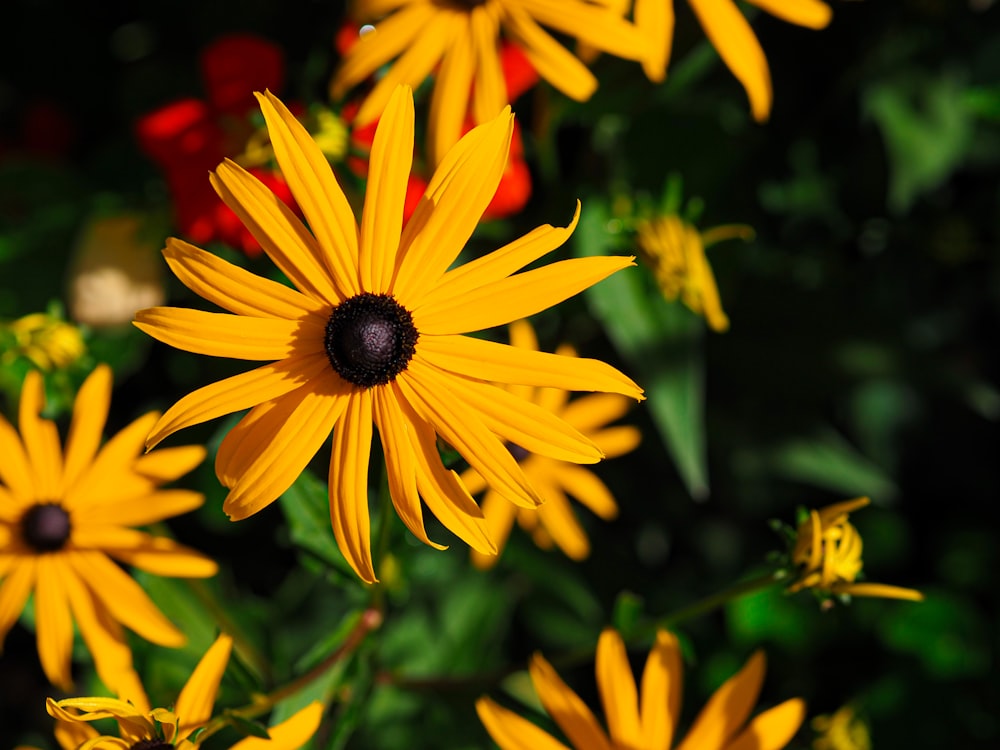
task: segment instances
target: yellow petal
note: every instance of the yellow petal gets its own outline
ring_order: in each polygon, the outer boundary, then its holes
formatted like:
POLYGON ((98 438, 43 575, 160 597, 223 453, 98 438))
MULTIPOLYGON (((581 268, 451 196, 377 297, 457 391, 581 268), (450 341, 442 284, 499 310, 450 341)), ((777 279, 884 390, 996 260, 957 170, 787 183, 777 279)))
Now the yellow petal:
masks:
POLYGON ((487 5, 472 9, 470 28, 476 60, 474 66, 474 85, 472 105, 472 115, 477 124, 487 122, 497 116, 508 103, 506 84, 499 56, 499 29, 496 6, 487 5))
POLYGON ((503 750, 570 750, 565 745, 555 739, 538 727, 510 711, 500 706, 488 698, 480 698, 476 703, 476 709, 482 723, 493 740, 503 750))
POLYGON ((166 412, 151 430, 146 442, 147 448, 151 448, 178 430, 280 398, 312 381, 330 369, 330 364, 325 352, 321 352, 293 357, 248 371, 203 387, 186 395, 166 412))
POLYGON ((211 184, 224 202, 240 219, 275 264, 301 292, 319 301, 334 305, 345 299, 344 292, 335 287, 326 269, 324 254, 316 240, 294 213, 259 180, 234 162, 226 159, 210 177, 211 184))
POLYGON ((673 5, 674 0, 635 0, 634 11, 635 24, 645 38, 648 56, 641 61, 645 73, 650 80, 656 82, 664 80, 671 53, 675 21, 673 5))
POLYGON ((181 240, 169 237, 163 255, 177 278, 196 294, 232 313, 254 317, 271 317, 297 320, 305 312, 329 316, 330 306, 285 285, 257 275, 181 240))
POLYGON ((93 460, 99 449, 110 404, 112 385, 112 373, 110 367, 100 363, 81 386, 74 403, 73 414, 66 444, 65 462, 62 493, 71 486, 93 460))
POLYGON ((253 737, 248 737, 236 743, 230 750, 298 750, 303 747, 318 729, 323 716, 324 708, 322 703, 315 701, 279 724, 268 729, 269 740, 253 737))
POLYGON ((633 402, 628 399, 616 394, 593 394, 578 398, 568 403, 560 412, 561 417, 578 429, 585 432, 591 432, 623 416, 631 407, 633 402))
POLYGON ((213 644, 206 652, 192 673, 178 697, 174 712, 180 723, 180 735, 184 736, 194 729, 208 721, 212 716, 215 699, 231 653, 233 638, 222 632, 213 644))
POLYGON ((135 460, 142 453, 146 435, 159 415, 154 412, 150 412, 136 419, 110 439, 100 450, 97 455, 67 491, 63 505, 68 511, 106 502, 121 496, 118 491, 138 486, 144 489, 152 489, 151 482, 143 478, 128 476, 128 471, 135 460))
MULTIPOLYGON (((499 555, 505 547, 512 529, 518 508, 494 491, 487 491, 483 498, 481 505, 486 524, 486 530, 498 550, 496 554, 486 554, 473 550, 471 554, 471 560, 477 569, 484 570, 490 568, 498 561, 499 555)), ((478 473, 473 473, 478 477, 478 473)))
POLYGON ((306 129, 273 93, 256 94, 261 107, 278 164, 322 251, 322 258, 336 289, 346 298, 361 292, 357 269, 358 247, 358 229, 350 206, 325 156, 306 129))
POLYGON ((206 556, 168 538, 153 536, 137 530, 111 527, 89 527, 85 530, 92 549, 100 549, 125 564, 157 575, 186 578, 201 578, 216 575, 218 568, 217 564, 206 556))
POLYGON ((770 74, 764 53, 751 27, 732 0, 688 0, 706 34, 724 62, 744 87, 750 102, 753 118, 759 122, 766 121, 771 110, 772 94, 770 74))
POLYGON ((449 300, 411 310, 416 328, 422 332, 436 335, 471 332, 506 324, 516 319, 528 317, 559 303, 624 268, 634 265, 632 256, 599 256, 573 259, 553 263, 491 283, 449 300))
POLYGON ((17 432, 13 426, 0 414, 0 455, 6 457, 0 463, 0 481, 10 490, 13 495, 22 500, 31 500, 35 497, 34 488, 34 481, 31 475, 27 456, 24 451, 23 445, 17 432))
POLYGON ((590 542, 574 511, 568 498, 561 488, 547 477, 542 478, 534 476, 533 472, 528 467, 526 470, 538 490, 539 494, 545 501, 542 506, 534 510, 518 509, 518 518, 525 530, 532 531, 537 545, 547 548, 553 543, 570 559, 578 561, 588 558, 590 551, 590 542), (539 531, 547 537, 548 545, 541 545, 538 540, 539 531), (529 530, 525 522, 529 517, 536 524, 529 530))
POLYGON ((569 357, 524 349, 467 336, 447 335, 443 336, 423 335, 417 345, 420 356, 441 369, 482 380, 579 391, 609 391, 630 396, 637 399, 642 397, 642 390, 633 382, 617 370, 599 360, 569 357))
POLYGON ((203 494, 194 491, 177 489, 171 489, 154 492, 145 496, 135 497, 122 501, 88 507, 85 513, 87 525, 74 533, 74 544, 80 546, 79 532, 93 524, 114 524, 124 526, 136 526, 152 524, 193 510, 201 506, 205 499, 203 494))
POLYGON ((680 651, 676 637, 664 630, 659 630, 642 674, 640 711, 644 748, 670 748, 679 718, 683 688, 683 676, 680 651))
POLYGON ((587 750, 615 750, 590 710, 583 702, 562 680, 551 666, 541 655, 536 653, 531 660, 529 669, 533 684, 544 707, 576 748, 587 748, 587 750))
POLYGON ((726 750, 780 750, 788 745, 805 719, 806 713, 805 703, 800 699, 791 699, 762 713, 753 719, 737 737, 726 745, 726 750))
POLYGON ((589 508, 594 513, 605 520, 609 520, 617 516, 618 508, 613 496, 604 483, 592 471, 570 464, 562 463, 553 467, 551 471, 553 480, 557 481, 565 491, 589 508))
POLYGON ((333 447, 329 470, 329 488, 331 521, 337 543, 350 565, 363 580, 369 583, 377 582, 371 557, 368 485, 368 471, 371 449, 373 414, 371 392, 366 389, 356 389, 347 399, 346 409, 334 433, 333 447))
POLYGON ((609 428, 601 431, 588 433, 583 430, 605 455, 606 458, 614 458, 632 451, 641 443, 641 433, 637 428, 630 426, 622 426, 609 428))
POLYGON ((74 582, 66 575, 64 555, 49 554, 37 556, 37 578, 35 587, 36 631, 39 656, 45 674, 52 683, 64 690, 69 690, 72 685, 70 666, 73 641, 73 627, 68 599, 65 586, 74 582))
MULTIPOLYGON (((538 22, 559 32, 575 38, 586 45, 624 59, 640 60, 647 56, 645 37, 639 33, 634 25, 626 21, 618 14, 608 8, 563 0, 521 0, 521 6, 538 22)), ((671 0, 663 0, 665 5, 671 0)))
POLYGON ((191 471, 203 461, 207 452, 204 446, 196 445, 188 445, 169 448, 152 451, 138 458, 134 463, 132 468, 134 472, 149 479, 157 484, 161 484, 175 480, 191 471))
POLYGON ((386 293, 389 289, 395 267, 395 257, 399 244, 407 187, 412 161, 414 133, 414 115, 412 92, 409 88, 401 86, 395 90, 379 122, 372 147, 361 228, 359 268, 362 287, 371 293, 386 293))
MULTIPOLYGON (((440 164, 445 155, 459 140, 469 104, 469 96, 473 81, 476 62, 474 43, 470 21, 473 13, 461 13, 461 28, 452 37, 451 43, 446 49, 440 65, 432 94, 428 127, 428 145, 429 157, 432 165, 440 164)), ((492 114, 491 119, 498 115, 499 111, 492 114)))
POLYGON ((696 750, 707 747, 723 747, 746 721, 751 712, 759 694, 766 667, 766 661, 762 651, 756 651, 740 671, 720 686, 699 713, 686 737, 676 750, 696 750))
POLYGON ((580 60, 567 50, 537 24, 523 8, 516 6, 505 7, 505 30, 512 40, 522 49, 529 61, 541 77, 568 97, 577 101, 587 101, 597 88, 597 79, 580 60))
MULTIPOLYGON (((64 750, 77 750, 86 743, 99 737, 97 730, 88 724, 74 723, 63 721, 57 721, 53 730, 54 737, 59 745, 64 750)), ((19 747, 14 750, 21 750, 19 747)))
POLYGON ((921 601, 925 598, 922 593, 917 590, 884 584, 872 583, 853 583, 837 587, 836 592, 848 594, 854 596, 888 598, 915 601, 921 601))
POLYGON ((597 682, 605 715, 612 740, 617 745, 637 748, 642 747, 642 740, 638 706, 638 696, 634 678, 621 636, 614 629, 608 628, 602 632, 598 642, 596 658, 596 672, 597 682))
POLYGON ((35 585, 37 561, 42 556, 23 556, 18 560, 18 564, 0 581, 0 646, 13 625, 18 621, 30 594, 35 585))
POLYGON ((818 0, 748 0, 749 3, 780 19, 793 24, 818 30, 827 26, 832 18, 832 9, 826 4, 818 0))
POLYGON ((39 372, 32 370, 27 375, 24 381, 19 406, 19 429, 25 452, 32 471, 36 498, 53 499, 58 497, 63 473, 62 451, 56 426, 52 421, 39 417, 45 403, 44 384, 39 372))

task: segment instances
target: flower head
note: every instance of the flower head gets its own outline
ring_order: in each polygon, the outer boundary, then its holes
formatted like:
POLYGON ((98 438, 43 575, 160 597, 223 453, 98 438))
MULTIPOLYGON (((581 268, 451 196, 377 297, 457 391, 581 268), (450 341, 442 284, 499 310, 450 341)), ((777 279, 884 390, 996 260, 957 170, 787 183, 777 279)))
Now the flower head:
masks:
POLYGON ((360 228, 324 156, 302 126, 271 93, 259 96, 278 162, 314 234, 260 183, 232 161, 221 164, 211 179, 222 199, 238 214, 296 289, 250 274, 182 241, 170 239, 164 254, 175 273, 189 288, 233 314, 158 307, 138 313, 135 325, 161 341, 197 353, 271 362, 189 394, 165 413, 147 439, 152 446, 178 429, 246 408, 252 409, 223 439, 216 461, 216 474, 230 490, 223 508, 234 520, 248 517, 271 503, 290 486, 333 431, 329 483, 332 529, 345 556, 364 581, 374 581, 368 507, 368 468, 373 426, 381 436, 393 506, 409 529, 428 545, 420 500, 455 534, 481 552, 495 553, 480 510, 456 475, 443 466, 435 444, 439 435, 510 501, 533 507, 541 500, 504 444, 513 442, 541 455, 582 463, 599 461, 600 449, 562 420, 486 381, 616 392, 640 399, 642 391, 629 379, 604 363, 525 351, 462 335, 533 315, 633 263, 627 256, 569 260, 515 273, 562 244, 573 230, 544 226, 482 258, 450 270, 494 192, 506 163, 512 124, 509 111, 471 132, 443 159, 405 228, 401 224, 413 142, 413 103, 409 88, 397 88, 377 128, 360 228))
POLYGON ((543 26, 587 43, 594 48, 626 59, 640 60, 647 56, 645 40, 632 25, 604 5, 582 0, 561 0, 557 3, 535 0, 394 0, 388 3, 378 0, 359 0, 354 5, 355 20, 375 23, 374 30, 362 36, 350 49, 331 83, 331 94, 337 99, 393 58, 397 60, 373 88, 358 114, 359 125, 373 121, 383 112, 397 84, 416 87, 437 68, 429 127, 431 163, 438 164, 451 146, 459 140, 471 89, 473 118, 477 124, 492 121, 513 98, 505 85, 499 51, 501 32, 524 53, 539 75, 565 94, 579 101, 588 100, 598 85, 595 77, 580 60, 555 40, 543 26))
MULTIPOLYGON (((531 453, 516 445, 509 445, 508 449, 545 502, 536 509, 520 507, 508 501, 499 493, 487 488, 485 480, 473 468, 462 474, 462 481, 474 496, 486 490, 481 505, 489 529, 498 548, 502 550, 515 520, 530 533, 538 546, 548 548, 555 544, 570 558, 578 560, 588 557, 590 550, 589 541, 569 502, 569 496, 574 497, 604 520, 617 516, 618 507, 610 491, 594 473, 574 464, 531 453)), ((642 436, 634 426, 607 426, 620 417, 630 408, 630 400, 618 394, 592 394, 570 401, 568 392, 561 389, 511 385, 508 390, 564 420, 594 442, 607 459, 622 455, 634 449, 642 436)), ((529 351, 538 351, 538 343, 533 329, 527 321, 518 321, 510 325, 511 345, 529 351)), ((486 568, 496 562, 496 557, 483 555, 473 550, 472 558, 477 567, 486 568)), ((563 346, 555 352, 562 356, 576 357, 576 353, 570 346, 563 346)))
POLYGON ((738 225, 719 226, 702 233, 675 214, 670 214, 640 221, 638 225, 638 244, 643 258, 652 270, 665 297, 672 301, 680 297, 684 304, 697 314, 703 315, 711 328, 719 333, 729 328, 729 320, 723 310, 714 275, 706 257, 705 248, 715 243, 730 238, 748 239, 754 235, 749 227, 738 225))
MULTIPOLYGON (((676 637, 665 631, 659 631, 643 672, 640 691, 636 685, 622 639, 615 630, 604 630, 597 647, 596 679, 609 730, 607 734, 585 703, 563 682, 548 662, 539 654, 534 655, 528 671, 543 706, 576 750, 667 750, 672 746, 680 717, 682 678, 681 654, 676 637)), ((805 705, 801 699, 790 699, 747 721, 760 692, 765 672, 764 653, 756 652, 739 672, 721 685, 696 718, 685 739, 676 746, 681 750, 778 750, 786 746, 805 719, 805 705)), ((502 750, 566 750, 564 745, 530 722, 484 697, 477 702, 477 711, 489 734, 502 750)))
MULTIPOLYGON (((206 726, 212 717, 215 700, 232 649, 232 638, 222 633, 204 655, 181 691, 173 708, 150 708, 149 700, 140 683, 131 692, 116 699, 100 697, 72 698, 59 701, 47 699, 47 712, 57 720, 56 736, 63 750, 79 750, 102 749, 127 750, 138 748, 145 750, 176 748, 180 750, 196 750, 207 736, 194 732, 206 726), (114 718, 119 728, 118 737, 102 735, 89 722, 114 718)), ((297 750, 312 737, 319 725, 323 712, 322 703, 314 702, 268 731, 270 739, 247 738, 233 745, 231 750, 297 750)))
POLYGON ((173 647, 183 644, 184 636, 157 608, 142 589, 114 560, 160 575, 192 577, 214 576, 216 565, 211 560, 167 538, 156 537, 130 527, 156 522, 201 506, 204 499, 200 493, 177 489, 161 490, 160 485, 177 479, 203 461, 205 450, 199 446, 175 447, 142 456, 142 441, 158 415, 154 412, 138 418, 101 448, 100 443, 111 395, 111 369, 101 364, 84 382, 76 399, 68 440, 62 449, 54 422, 39 417, 45 401, 41 375, 30 371, 23 385, 19 415, 20 434, 0 416, 0 552, 0 640, 13 625, 33 590, 38 649, 44 672, 53 683, 64 688, 71 684, 70 669, 74 619, 106 685, 117 692, 133 688, 136 680, 122 624, 153 643, 173 647))
MULTIPOLYGON (((770 113, 773 95, 769 69, 765 55, 750 25, 733 0, 687 0, 709 39, 726 65, 743 86, 749 99, 753 118, 759 122, 767 121, 770 113)), ((673 0, 634 0, 634 21, 646 38, 650 55, 642 63, 649 80, 660 81, 664 79, 671 51, 674 26, 673 0)), ((792 24, 813 29, 821 29, 828 25, 832 16, 831 8, 820 0, 747 0, 751 5, 792 24)))
POLYGON ((86 349, 80 329, 49 313, 33 313, 6 324, 0 324, 0 332, 11 340, 5 341, 2 359, 4 365, 19 356, 25 357, 36 367, 44 371, 66 368, 82 357, 86 349))
POLYGON ((862 571, 862 540, 856 529, 848 521, 850 513, 869 504, 869 498, 863 497, 827 506, 820 510, 811 510, 807 518, 799 525, 792 554, 792 561, 799 569, 799 576, 788 589, 790 594, 809 587, 829 594, 892 598, 920 601, 924 596, 915 590, 889 585, 855 581, 862 571))

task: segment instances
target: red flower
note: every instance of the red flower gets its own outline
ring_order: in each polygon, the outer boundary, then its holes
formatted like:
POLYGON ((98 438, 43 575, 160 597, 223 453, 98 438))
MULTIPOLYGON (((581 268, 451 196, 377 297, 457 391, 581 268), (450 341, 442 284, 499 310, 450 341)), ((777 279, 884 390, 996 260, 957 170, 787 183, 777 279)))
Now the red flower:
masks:
MULTIPOLYGON (((270 42, 251 35, 237 34, 220 38, 203 50, 200 62, 207 101, 190 98, 175 101, 142 117, 135 126, 140 147, 162 170, 174 203, 175 220, 181 232, 198 245, 220 240, 253 256, 260 254, 261 248, 232 211, 218 199, 208 180, 208 173, 226 158, 234 158, 243 153, 254 129, 249 116, 257 110, 253 90, 280 90, 285 75, 282 51, 270 42)), ((250 171, 286 203, 294 206, 292 195, 281 175, 267 168, 249 167, 250 171)))

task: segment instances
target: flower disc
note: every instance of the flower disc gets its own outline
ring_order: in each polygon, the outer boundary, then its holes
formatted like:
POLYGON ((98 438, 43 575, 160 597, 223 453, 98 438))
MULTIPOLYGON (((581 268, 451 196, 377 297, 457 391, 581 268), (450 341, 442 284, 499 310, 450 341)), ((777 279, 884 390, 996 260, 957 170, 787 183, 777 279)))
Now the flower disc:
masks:
POLYGON ((414 353, 418 335, 409 312, 390 295, 364 293, 346 300, 334 308, 326 327, 325 347, 331 366, 341 377, 357 386, 368 388, 390 382, 406 368, 414 353))
POLYGON ((49 552, 61 549, 69 538, 71 526, 69 514, 60 505, 49 503, 33 505, 23 516, 21 522, 23 538, 26 543, 38 552, 49 552))

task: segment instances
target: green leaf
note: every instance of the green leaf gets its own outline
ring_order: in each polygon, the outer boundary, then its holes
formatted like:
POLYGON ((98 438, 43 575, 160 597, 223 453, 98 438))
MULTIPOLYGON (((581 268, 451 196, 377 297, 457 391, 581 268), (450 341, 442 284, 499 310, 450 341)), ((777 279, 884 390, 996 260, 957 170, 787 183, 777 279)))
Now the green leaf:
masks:
POLYGON ((622 591, 617 597, 614 604, 612 615, 612 623, 626 641, 630 639, 630 635, 638 624, 643 612, 644 604, 643 599, 630 591, 622 591))
POLYGON ((260 722, 245 718, 235 713, 231 713, 227 711, 224 715, 231 726, 238 732, 245 737, 255 737, 267 740, 271 737, 268 732, 268 728, 260 722))
POLYGON ((357 582, 357 577, 340 550, 333 535, 330 523, 328 491, 327 486, 308 471, 303 471, 297 480, 280 498, 279 502, 290 528, 291 540, 299 548, 312 554, 353 582, 357 582))

